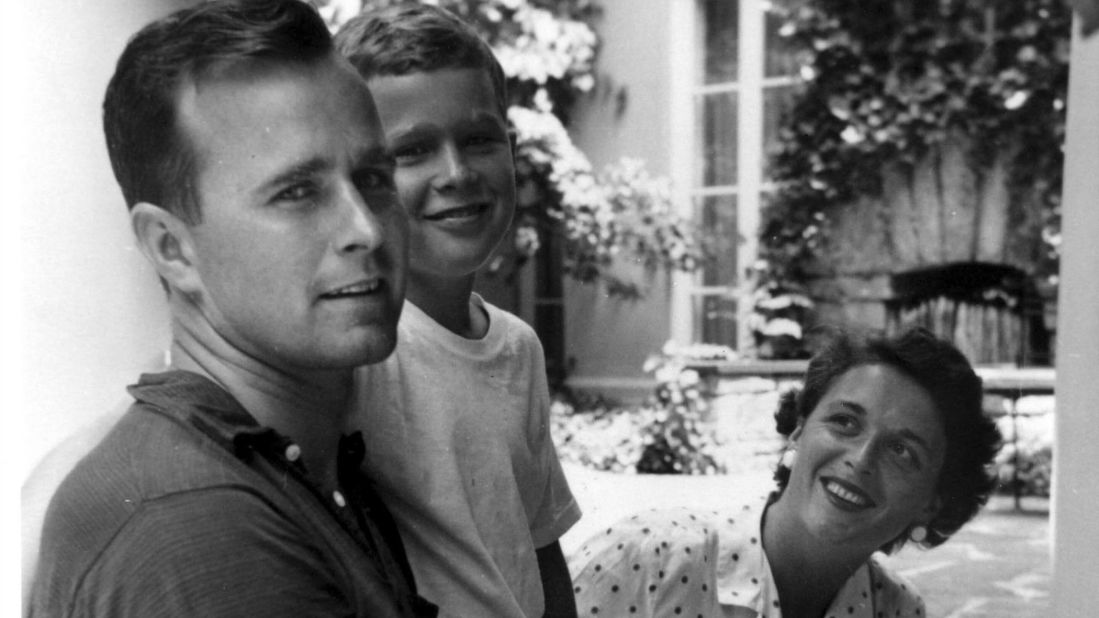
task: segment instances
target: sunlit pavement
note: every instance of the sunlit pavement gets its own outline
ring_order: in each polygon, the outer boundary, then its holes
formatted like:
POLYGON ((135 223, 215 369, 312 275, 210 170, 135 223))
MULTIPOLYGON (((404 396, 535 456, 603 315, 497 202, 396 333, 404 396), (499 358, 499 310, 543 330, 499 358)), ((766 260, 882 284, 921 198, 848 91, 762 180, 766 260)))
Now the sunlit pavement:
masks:
MULTIPOLYGON (((930 617, 1035 617, 1048 615, 1051 568, 1048 505, 1046 500, 1025 499, 1021 510, 1015 510, 1010 497, 996 496, 988 507, 943 546, 926 551, 908 547, 887 560, 893 568, 908 578, 924 596, 930 617)), ((767 471, 719 476, 695 477, 657 475, 628 475, 599 472, 566 463, 565 472, 585 517, 560 540, 566 555, 578 548, 590 536, 623 516, 647 509, 686 506, 706 510, 720 509, 741 497, 764 494, 773 484, 767 471)))
POLYGON ((926 551, 907 549, 888 559, 893 568, 910 579, 924 596, 930 617, 1028 617, 1047 616, 1050 609, 1049 597, 1051 570, 1048 501, 1025 498, 1021 510, 1015 510, 1011 497, 996 496, 982 513, 942 546, 926 551))

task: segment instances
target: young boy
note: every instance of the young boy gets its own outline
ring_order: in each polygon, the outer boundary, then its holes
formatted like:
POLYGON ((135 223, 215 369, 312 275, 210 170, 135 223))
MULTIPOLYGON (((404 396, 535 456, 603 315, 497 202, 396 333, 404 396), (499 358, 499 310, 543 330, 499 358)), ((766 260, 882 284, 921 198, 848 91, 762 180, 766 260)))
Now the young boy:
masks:
POLYGON ((403 5, 356 17, 337 34, 337 48, 356 66, 375 98, 389 147, 397 162, 396 184, 410 221, 410 262, 407 298, 399 324, 397 352, 384 363, 358 371, 358 404, 352 415, 355 428, 368 427, 364 468, 375 481, 400 527, 420 590, 449 616, 510 616, 575 615, 573 592, 558 540, 580 517, 550 438, 543 350, 531 328, 514 316, 491 305, 472 292, 476 270, 484 264, 509 227, 515 207, 515 183, 503 72, 486 43, 467 25, 447 11, 431 6, 403 5))

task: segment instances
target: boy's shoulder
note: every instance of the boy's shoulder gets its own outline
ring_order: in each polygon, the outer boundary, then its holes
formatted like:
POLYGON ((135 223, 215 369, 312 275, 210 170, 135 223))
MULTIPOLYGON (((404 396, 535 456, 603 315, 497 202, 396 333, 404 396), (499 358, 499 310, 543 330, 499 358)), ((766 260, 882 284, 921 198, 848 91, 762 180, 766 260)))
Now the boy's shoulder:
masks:
POLYGON ((490 329, 497 325, 514 335, 525 338, 532 338, 537 340, 537 336, 534 330, 530 325, 515 314, 499 307, 482 298, 478 295, 474 294, 471 300, 484 308, 490 320, 490 329))

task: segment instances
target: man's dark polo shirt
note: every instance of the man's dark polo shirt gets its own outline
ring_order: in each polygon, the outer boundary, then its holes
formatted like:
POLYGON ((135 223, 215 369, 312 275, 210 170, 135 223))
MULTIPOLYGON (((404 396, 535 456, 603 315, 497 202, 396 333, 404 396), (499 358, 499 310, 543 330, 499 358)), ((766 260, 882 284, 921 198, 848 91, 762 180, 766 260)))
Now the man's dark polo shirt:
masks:
POLYGON ((137 401, 104 440, 67 477, 52 500, 46 518, 31 611, 34 616, 433 616, 436 608, 416 596, 410 570, 393 521, 359 471, 363 445, 359 434, 342 440, 339 458, 340 492, 322 491, 301 464, 300 449, 287 439, 259 425, 226 391, 201 375, 176 371, 145 376, 130 391, 137 401))

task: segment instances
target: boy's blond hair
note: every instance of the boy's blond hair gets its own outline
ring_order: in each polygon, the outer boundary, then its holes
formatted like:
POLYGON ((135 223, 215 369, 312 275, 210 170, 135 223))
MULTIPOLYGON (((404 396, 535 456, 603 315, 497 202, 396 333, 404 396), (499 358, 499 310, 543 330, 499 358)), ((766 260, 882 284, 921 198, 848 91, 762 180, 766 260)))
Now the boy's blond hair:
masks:
POLYGON ((502 68, 489 46, 472 27, 448 10, 432 5, 410 4, 399 4, 360 14, 343 25, 335 38, 336 49, 352 63, 365 80, 380 76, 399 76, 417 72, 428 72, 444 69, 483 69, 490 76, 495 92, 495 98, 501 117, 505 119, 508 106, 506 80, 502 68))

